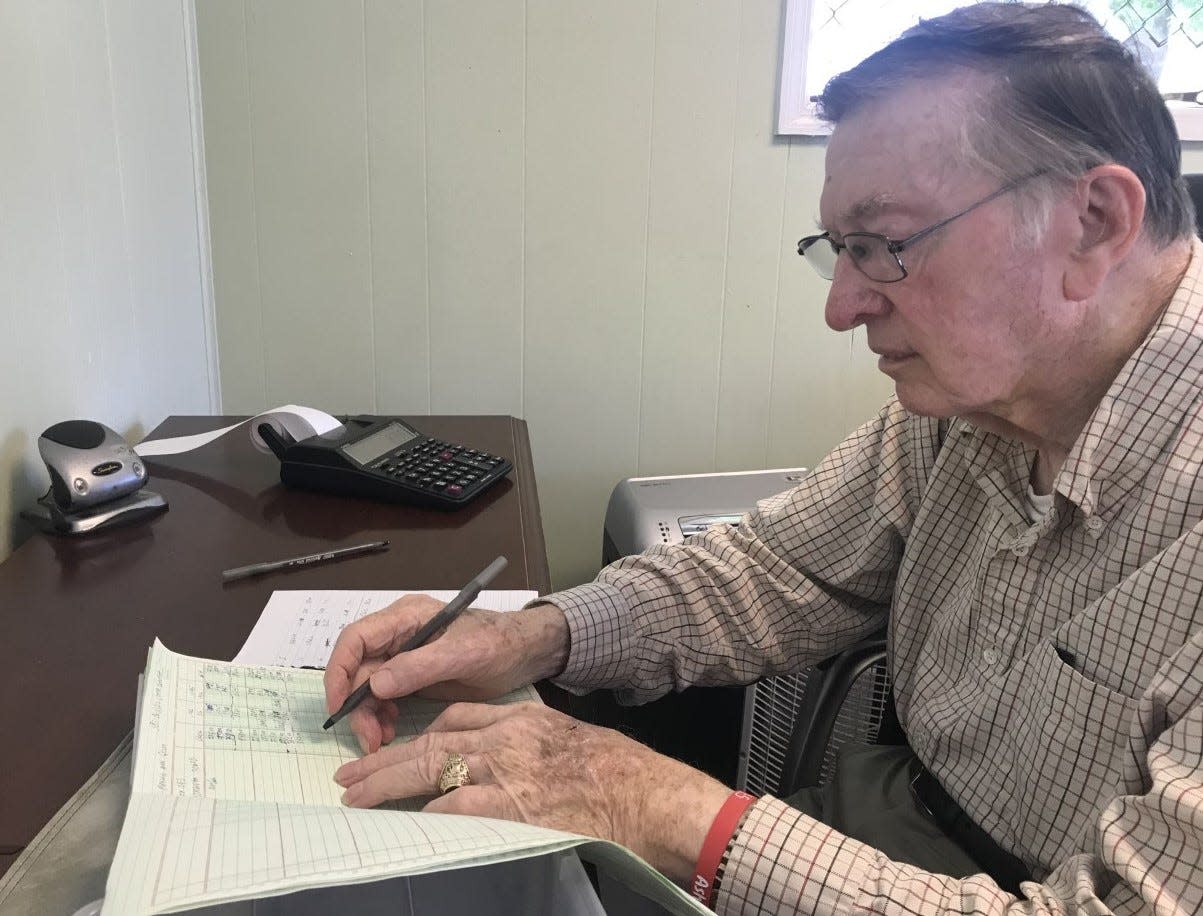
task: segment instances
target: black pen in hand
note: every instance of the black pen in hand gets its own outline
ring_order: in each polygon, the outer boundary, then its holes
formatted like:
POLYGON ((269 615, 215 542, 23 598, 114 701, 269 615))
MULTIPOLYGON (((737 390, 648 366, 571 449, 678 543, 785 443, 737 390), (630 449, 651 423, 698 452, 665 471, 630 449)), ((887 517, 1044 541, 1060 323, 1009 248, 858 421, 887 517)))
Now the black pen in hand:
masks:
MULTIPOLYGON (((498 557, 467 585, 447 604, 425 624, 399 649, 398 653, 410 651, 424 645, 435 635, 458 617, 507 564, 506 557, 498 557)), ((349 696, 339 709, 326 720, 323 729, 327 730, 347 715, 365 700, 371 693, 369 678, 349 696)))

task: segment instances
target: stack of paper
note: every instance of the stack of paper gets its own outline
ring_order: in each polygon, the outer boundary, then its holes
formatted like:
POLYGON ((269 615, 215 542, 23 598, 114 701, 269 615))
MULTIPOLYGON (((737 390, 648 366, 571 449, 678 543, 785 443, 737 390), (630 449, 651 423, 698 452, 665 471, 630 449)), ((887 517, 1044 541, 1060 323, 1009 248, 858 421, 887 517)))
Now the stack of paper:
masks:
MULTIPOLYGON (((324 668, 340 632, 347 625, 407 595, 416 594, 432 597, 445 603, 454 598, 455 591, 312 590, 308 591, 274 591, 243 647, 234 658, 235 663, 324 668)), ((536 591, 506 590, 484 590, 473 603, 473 607, 504 612, 517 610, 538 596, 536 591)))

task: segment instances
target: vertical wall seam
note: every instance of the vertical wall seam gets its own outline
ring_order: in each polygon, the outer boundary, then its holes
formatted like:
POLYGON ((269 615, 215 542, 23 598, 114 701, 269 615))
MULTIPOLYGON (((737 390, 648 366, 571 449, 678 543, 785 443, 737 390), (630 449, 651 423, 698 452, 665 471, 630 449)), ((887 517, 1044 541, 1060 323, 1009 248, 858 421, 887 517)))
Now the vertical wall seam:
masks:
POLYGON ((254 133, 255 124, 253 94, 254 94, 248 36, 248 0, 243 0, 242 9, 243 48, 246 71, 248 144, 250 155, 250 192, 251 216, 255 241, 255 254, 254 258, 256 294, 258 307, 259 337, 262 354, 260 369, 262 388, 259 409, 266 409, 270 406, 268 399, 268 362, 270 341, 264 331, 264 302, 261 258, 262 244, 260 223, 257 212, 257 164, 254 133))
POLYGON ((219 415, 222 411, 222 398, 220 376, 220 353, 218 341, 210 223, 209 217, 206 162, 204 149, 203 104, 199 55, 199 41, 194 0, 181 0, 185 53, 186 76, 185 83, 190 106, 189 119, 191 131, 191 154, 193 169, 198 255, 198 268, 205 347, 206 367, 209 377, 209 410, 219 415))
POLYGON ((653 37, 650 70, 649 124, 647 166, 647 190, 645 211, 643 273, 639 344, 640 350, 639 371, 636 383, 636 406, 635 415, 636 431, 635 474, 641 473, 643 429, 642 424, 644 379, 646 374, 648 285, 650 248, 650 226, 653 190, 652 172, 653 168, 655 131, 656 65, 659 39, 660 9, 659 0, 655 1, 653 9, 653 37))
POLYGON ((432 364, 430 262, 429 222, 430 218, 429 193, 429 127, 428 120, 429 106, 428 102, 427 43, 429 36, 426 15, 426 4, 423 0, 421 7, 421 28, 422 32, 421 51, 422 115, 421 119, 422 141, 423 228, 425 304, 426 362, 426 380, 427 388, 426 413, 431 414, 433 405, 432 364))
POLYGON ((781 304, 781 293, 782 253, 784 249, 786 234, 785 228, 787 208, 785 204, 789 181, 790 167, 795 149, 795 139, 789 138, 780 198, 782 200, 774 295, 774 307, 770 338, 768 374, 768 395, 764 441, 764 456, 763 463, 768 467, 773 423, 773 406, 775 387, 775 360, 777 349, 777 337, 781 304))
POLYGON ((719 431, 722 395, 724 342, 725 338, 725 321, 728 302, 727 280, 731 257, 730 249, 735 175, 735 159, 738 137, 743 41, 743 11, 740 5, 736 33, 737 39, 735 96, 731 122, 731 145, 729 159, 729 180, 725 228, 724 255, 720 284, 720 305, 717 358, 715 370, 715 394, 713 427, 714 443, 712 453, 712 469, 718 470, 719 431))
POLYGON ((364 108, 364 139, 365 187, 367 228, 368 233, 367 250, 369 288, 368 292, 371 390, 372 394, 372 413, 379 412, 379 380, 377 374, 377 324, 374 263, 374 235, 372 197, 372 174, 371 121, 372 115, 368 84, 368 53, 366 37, 367 27, 367 17, 366 0, 361 0, 361 20, 364 108))
POLYGON ((526 362, 527 316, 527 220, 528 108, 529 54, 529 14, 528 1, 523 1, 523 27, 522 60, 523 71, 521 115, 522 120, 521 129, 522 154, 520 220, 520 314, 519 371, 520 375, 519 400, 520 417, 526 419, 526 362))

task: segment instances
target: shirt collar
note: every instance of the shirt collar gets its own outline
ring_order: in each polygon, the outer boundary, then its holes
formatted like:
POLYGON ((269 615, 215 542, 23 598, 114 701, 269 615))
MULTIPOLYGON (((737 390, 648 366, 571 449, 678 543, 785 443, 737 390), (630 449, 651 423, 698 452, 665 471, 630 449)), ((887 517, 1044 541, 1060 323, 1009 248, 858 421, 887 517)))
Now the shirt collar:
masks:
POLYGON ((964 437, 969 443, 969 472, 990 500, 1001 512, 1004 520, 1012 527, 1029 527, 1026 508, 1026 491, 1036 450, 1018 441, 1007 439, 982 429, 966 421, 958 421, 953 428, 954 434, 964 437))

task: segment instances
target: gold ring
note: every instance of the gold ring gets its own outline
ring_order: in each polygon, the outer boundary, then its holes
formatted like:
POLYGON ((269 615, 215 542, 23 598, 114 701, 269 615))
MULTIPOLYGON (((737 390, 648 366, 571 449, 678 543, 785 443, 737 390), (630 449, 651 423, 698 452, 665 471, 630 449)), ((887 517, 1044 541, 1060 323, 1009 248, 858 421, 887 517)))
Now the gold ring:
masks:
POLYGON ((450 752, 447 757, 442 767, 438 784, 439 791, 444 794, 471 783, 471 774, 466 760, 460 753, 450 752))

